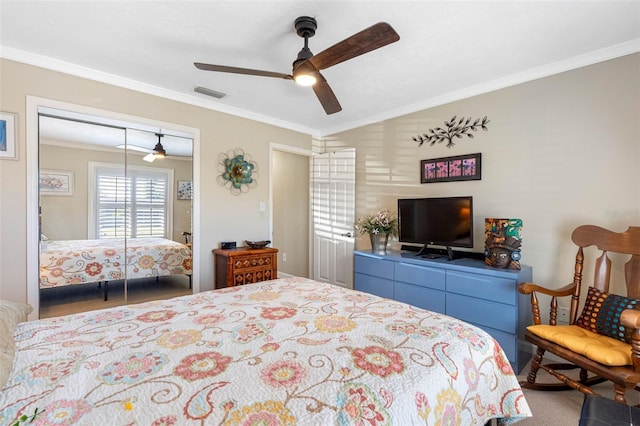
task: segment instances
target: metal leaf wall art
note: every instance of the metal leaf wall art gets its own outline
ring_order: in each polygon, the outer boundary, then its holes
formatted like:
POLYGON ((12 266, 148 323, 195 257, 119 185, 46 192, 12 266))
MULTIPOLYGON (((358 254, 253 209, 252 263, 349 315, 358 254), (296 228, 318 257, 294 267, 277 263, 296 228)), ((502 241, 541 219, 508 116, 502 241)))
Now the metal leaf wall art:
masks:
POLYGON ((233 195, 238 195, 256 187, 257 183, 256 179, 258 176, 258 166, 252 159, 251 155, 245 153, 240 147, 226 153, 221 153, 219 157, 218 170, 220 173, 217 178, 219 184, 228 188, 233 195))
POLYGON ((483 119, 477 119, 471 122, 471 118, 465 118, 463 117, 458 120, 454 115, 451 120, 444 122, 446 128, 438 127, 430 129, 425 133, 411 138, 421 146, 427 141, 431 146, 436 143, 440 143, 446 140, 448 149, 455 145, 453 138, 463 138, 465 135, 471 139, 475 136, 470 132, 476 132, 480 128, 485 131, 488 130, 486 125, 491 121, 485 115, 483 119))

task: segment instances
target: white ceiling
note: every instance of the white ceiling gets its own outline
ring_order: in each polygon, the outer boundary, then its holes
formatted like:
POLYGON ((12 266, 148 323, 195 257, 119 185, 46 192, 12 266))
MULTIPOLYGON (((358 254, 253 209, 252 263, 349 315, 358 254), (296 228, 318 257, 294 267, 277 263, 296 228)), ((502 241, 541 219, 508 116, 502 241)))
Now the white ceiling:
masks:
POLYGON ((193 135, 179 134, 170 130, 155 128, 140 129, 138 123, 115 122, 94 116, 84 116, 80 118, 79 115, 63 111, 50 110, 45 113, 54 115, 41 115, 39 119, 39 137, 40 143, 54 145, 72 147, 91 145, 91 149, 107 150, 111 151, 117 148, 127 149, 129 154, 141 156, 152 153, 155 146, 160 141, 168 156, 173 159, 184 157, 192 158, 193 148, 193 135), (159 140, 158 134, 163 135, 159 140))
POLYGON ((0 0, 0 56, 102 81, 297 130, 319 137, 570 69, 640 51, 640 1, 307 1, 12 1, 0 0), (194 61, 288 73, 303 42, 292 27, 295 18, 306 15, 318 19, 317 34, 308 42, 314 54, 377 22, 386 21, 400 34, 400 41, 322 71, 344 109, 327 117, 311 89, 282 79, 201 71, 192 66, 194 61), (198 85, 228 94, 223 99, 216 99, 192 92, 198 85))
POLYGON ((69 111, 46 107, 39 107, 38 111, 40 115, 38 124, 39 140, 42 144, 85 148, 112 151, 118 148, 129 149, 128 154, 143 156, 152 152, 156 144, 160 141, 168 156, 174 159, 191 159, 193 150, 193 134, 187 133, 173 129, 161 128, 145 124, 69 111), (158 134, 162 135, 159 139, 158 134))

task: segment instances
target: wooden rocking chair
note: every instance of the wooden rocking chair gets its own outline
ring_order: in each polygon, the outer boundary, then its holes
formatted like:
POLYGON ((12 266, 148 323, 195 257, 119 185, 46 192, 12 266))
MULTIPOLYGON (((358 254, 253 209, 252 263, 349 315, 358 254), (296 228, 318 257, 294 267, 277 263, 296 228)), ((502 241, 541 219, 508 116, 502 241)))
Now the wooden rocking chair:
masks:
POLYGON ((187 231, 184 231, 180 234, 184 236, 185 240, 185 245, 189 246, 187 247, 192 247, 192 233, 187 231))
POLYGON ((525 388, 539 390, 564 390, 572 388, 587 394, 596 394, 590 386, 606 381, 614 382, 615 400, 626 404, 625 394, 628 389, 640 390, 640 300, 640 248, 640 227, 630 227, 625 232, 617 233, 596 226, 586 225, 574 229, 571 240, 578 246, 573 283, 559 289, 548 289, 532 283, 519 284, 519 292, 531 296, 533 323, 525 333, 525 339, 537 346, 527 380, 520 385, 525 388), (594 281, 588 291, 585 307, 580 316, 578 309, 580 301, 584 259, 583 247, 596 246, 602 253, 595 261, 595 272, 594 281), (609 293, 612 264, 607 252, 626 254, 623 276, 626 283, 627 297, 609 293), (557 325, 558 311, 558 301, 559 297, 570 297, 569 325, 557 325), (537 294, 550 295, 549 325, 542 324, 537 294), (535 383, 539 368, 546 371, 562 383, 535 383), (567 362, 542 364, 543 356, 548 351, 567 362), (561 370, 580 368, 579 379, 573 379, 560 372, 561 370))

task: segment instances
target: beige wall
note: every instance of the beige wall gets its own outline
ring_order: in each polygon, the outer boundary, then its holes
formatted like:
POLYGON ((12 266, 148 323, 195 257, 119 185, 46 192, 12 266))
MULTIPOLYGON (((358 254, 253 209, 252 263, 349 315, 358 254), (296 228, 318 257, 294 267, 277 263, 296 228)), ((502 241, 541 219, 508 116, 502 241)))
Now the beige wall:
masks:
POLYGON ((259 214, 259 203, 269 201, 269 143, 276 143, 309 150, 311 146, 311 136, 249 120, 162 98, 16 62, 2 59, 0 63, 0 110, 19 114, 19 161, 0 160, 0 297, 15 301, 27 301, 26 219, 27 189, 25 139, 26 96, 30 95, 110 111, 167 122, 200 129, 200 219, 200 239, 199 246, 202 258, 199 268, 202 290, 213 289, 213 265, 211 250, 219 245, 220 241, 240 241, 269 233, 269 216, 259 214), (218 155, 235 148, 243 148, 259 164, 260 172, 257 188, 237 197, 216 182, 218 155))
MULTIPOLYGON (((575 250, 570 240, 571 231, 580 224, 595 224, 620 232, 631 226, 640 226, 640 66, 640 54, 635 54, 445 105, 339 134, 325 141, 327 151, 336 146, 348 146, 357 148, 356 193, 356 217, 381 208, 396 208, 396 198, 468 195, 474 196, 475 251, 483 250, 483 225, 485 217, 510 217, 524 219, 522 263, 533 266, 534 281, 557 288, 571 282, 575 250), (420 160, 473 153, 482 152, 482 181, 419 184, 420 160), (454 148, 447 148, 445 143, 419 147, 411 138, 443 123, 454 115, 460 117, 489 118, 488 132, 475 132, 475 138, 456 139, 454 148)), ((356 248, 369 248, 369 242, 361 237, 356 244, 356 248)))
MULTIPOLYGON (((533 266, 535 282, 556 287, 570 282, 575 251, 569 237, 571 230, 579 224, 590 223, 621 231, 632 225, 640 225, 640 56, 635 54, 374 124, 316 141, 315 151, 341 146, 357 147, 356 217, 380 207, 394 208, 397 197, 473 195, 475 204, 476 250, 482 250, 482 224, 485 217, 518 217, 524 220, 523 263, 533 266), (419 160, 475 152, 483 153, 482 181, 419 184, 419 160), (489 131, 477 133, 475 139, 459 139, 451 150, 443 144, 419 147, 410 138, 453 117, 490 117, 489 131)), ((201 130, 201 261, 202 289, 212 288, 213 266, 209 260, 210 250, 225 240, 241 242, 268 233, 268 216, 259 214, 259 203, 268 201, 268 159, 270 142, 311 149, 311 138, 306 135, 168 100, 2 59, 0 63, 0 110, 19 113, 20 161, 0 161, 0 297, 18 301, 26 301, 26 231, 25 98, 27 94, 195 127, 201 130), (260 178, 257 189, 235 197, 216 183, 218 154, 236 147, 244 148, 260 164, 260 178)), ((367 240, 359 239, 356 247, 368 248, 367 240)))
POLYGON ((279 151, 274 151, 272 158, 273 175, 272 180, 274 191, 272 200, 273 204, 273 246, 279 248, 278 259, 278 270, 287 274, 297 276, 309 277, 309 179, 310 173, 308 156, 279 151))
MULTIPOLYGON (((41 169, 47 169, 71 171, 74 173, 74 190, 72 196, 41 195, 40 204, 42 208, 42 232, 51 240, 88 239, 88 166, 89 162, 124 164, 125 160, 125 152, 112 152, 51 145, 41 143, 39 147, 41 169)), ((143 161, 140 154, 129 154, 127 160, 128 166, 138 166, 168 169, 173 170, 173 233, 169 238, 179 242, 185 242, 181 232, 191 230, 191 202, 187 200, 177 200, 177 181, 182 180, 192 180, 192 162, 185 160, 172 160, 170 156, 162 160, 151 163, 143 161)))

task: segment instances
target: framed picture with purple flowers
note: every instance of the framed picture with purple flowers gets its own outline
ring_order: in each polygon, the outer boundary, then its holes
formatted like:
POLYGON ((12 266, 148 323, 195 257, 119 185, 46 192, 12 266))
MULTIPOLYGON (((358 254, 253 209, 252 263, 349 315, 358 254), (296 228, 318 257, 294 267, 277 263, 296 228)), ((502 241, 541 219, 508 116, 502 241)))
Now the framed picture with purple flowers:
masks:
POLYGON ((428 183, 456 181, 477 180, 481 180, 481 153, 474 153, 465 155, 439 158, 433 159, 421 160, 421 164, 420 179, 421 183, 428 183))

